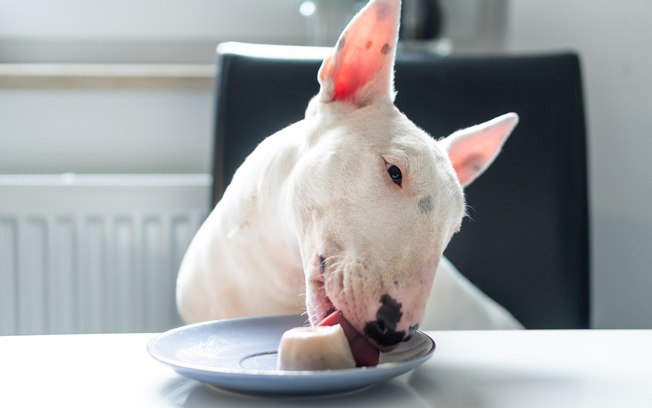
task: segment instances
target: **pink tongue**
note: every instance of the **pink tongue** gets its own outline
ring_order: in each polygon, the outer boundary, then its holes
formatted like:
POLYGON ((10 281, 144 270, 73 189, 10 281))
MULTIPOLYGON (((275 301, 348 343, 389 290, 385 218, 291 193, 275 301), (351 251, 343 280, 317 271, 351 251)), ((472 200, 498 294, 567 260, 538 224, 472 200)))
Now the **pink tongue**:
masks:
POLYGON ((321 326, 332 326, 338 324, 340 324, 343 329, 348 341, 355 360, 358 367, 365 366, 377 366, 379 359, 379 351, 368 342, 358 331, 353 328, 340 311, 335 311, 328 316, 316 325, 321 326))

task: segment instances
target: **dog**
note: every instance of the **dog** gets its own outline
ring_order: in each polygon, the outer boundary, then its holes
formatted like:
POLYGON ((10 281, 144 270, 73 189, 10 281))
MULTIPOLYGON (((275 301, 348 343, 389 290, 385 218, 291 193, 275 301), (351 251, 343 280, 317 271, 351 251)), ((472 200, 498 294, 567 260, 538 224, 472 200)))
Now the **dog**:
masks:
POLYGON ((443 257, 443 251, 465 216, 464 189, 492 163, 519 119, 513 112, 457 132, 437 141, 416 126, 394 106, 393 74, 401 5, 399 0, 371 0, 351 21, 318 72, 319 93, 309 102, 304 119, 264 139, 239 167, 221 199, 192 240, 180 268, 177 283, 177 307, 185 323, 246 316, 306 313, 313 326, 334 311, 341 311, 348 322, 380 350, 390 349, 409 338, 418 329, 509 329, 523 327, 511 314, 477 289, 443 257))

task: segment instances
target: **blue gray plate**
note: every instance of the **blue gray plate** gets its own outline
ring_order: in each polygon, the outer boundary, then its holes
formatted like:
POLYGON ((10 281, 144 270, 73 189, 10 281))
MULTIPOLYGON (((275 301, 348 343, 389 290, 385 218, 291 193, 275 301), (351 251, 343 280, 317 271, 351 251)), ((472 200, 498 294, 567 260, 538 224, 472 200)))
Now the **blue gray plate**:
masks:
POLYGON ((224 320, 208 322, 185 326, 162 333, 151 340, 148 345, 149 354, 159 361, 172 367, 179 374, 222 389, 243 393, 272 395, 320 395, 353 391, 392 378, 416 368, 430 358, 434 352, 435 342, 423 332, 417 332, 410 341, 403 343, 394 351, 381 354, 379 366, 337 370, 311 371, 281 371, 276 368, 277 351, 282 334, 288 329, 305 325, 305 318, 298 316, 273 316, 224 320))

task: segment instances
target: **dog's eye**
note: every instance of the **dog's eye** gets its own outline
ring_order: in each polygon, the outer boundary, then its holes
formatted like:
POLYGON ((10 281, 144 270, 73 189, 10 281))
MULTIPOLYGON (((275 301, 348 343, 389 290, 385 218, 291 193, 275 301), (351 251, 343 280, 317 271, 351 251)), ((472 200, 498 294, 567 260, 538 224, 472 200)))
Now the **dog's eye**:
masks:
POLYGON ((388 172, 391 178, 394 183, 400 186, 402 182, 402 175, 401 171, 397 166, 393 165, 389 165, 387 169, 388 172))

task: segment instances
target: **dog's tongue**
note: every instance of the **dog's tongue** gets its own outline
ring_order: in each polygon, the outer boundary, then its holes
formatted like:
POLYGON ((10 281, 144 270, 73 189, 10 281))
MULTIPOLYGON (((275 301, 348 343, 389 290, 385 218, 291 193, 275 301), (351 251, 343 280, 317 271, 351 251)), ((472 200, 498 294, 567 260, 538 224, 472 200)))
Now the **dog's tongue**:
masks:
POLYGON ((377 349, 368 342, 365 337, 358 333, 344 317, 341 311, 335 311, 328 316, 316 325, 321 326, 332 326, 338 324, 340 324, 343 329, 348 341, 355 360, 358 367, 365 366, 376 366, 379 361, 379 350, 377 349))

